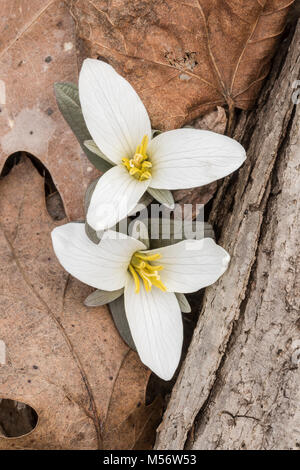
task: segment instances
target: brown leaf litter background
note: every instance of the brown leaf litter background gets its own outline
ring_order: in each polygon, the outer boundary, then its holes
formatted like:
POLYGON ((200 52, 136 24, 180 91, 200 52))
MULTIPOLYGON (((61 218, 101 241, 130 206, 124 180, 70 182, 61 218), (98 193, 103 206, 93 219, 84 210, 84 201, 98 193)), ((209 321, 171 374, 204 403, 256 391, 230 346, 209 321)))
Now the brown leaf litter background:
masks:
POLYGON ((76 141, 71 131, 65 123, 57 107, 53 91, 53 84, 58 81, 70 81, 77 82, 77 69, 74 26, 64 2, 39 0, 9 0, 1 2, 0 37, 0 172, 8 156, 18 151, 25 151, 37 157, 48 169, 62 197, 67 215, 73 220, 83 216, 83 198, 85 187, 95 173, 76 141))
MULTIPOLYGON (((129 350, 117 332, 107 308, 103 307, 89 309, 83 306, 83 300, 92 290, 68 275, 59 264, 52 250, 50 232, 56 225, 46 210, 44 192, 44 181, 27 158, 11 170, 10 174, 0 182, 0 193, 1 307, 0 328, 2 341, 6 344, 6 365, 1 365, 0 384, 0 394, 2 398, 9 398, 25 402, 35 409, 39 417, 38 425, 33 432, 23 437, 12 439, 0 439, 0 449, 31 448, 69 449, 106 448, 133 448, 137 445, 148 446, 146 424, 154 419, 156 425, 159 409, 156 405, 145 408, 145 390, 149 375, 148 369, 141 364, 136 353, 129 350)), ((154 431, 150 426, 150 441, 154 431)))
MULTIPOLYGON (((27 436, 8 439, 0 438, 0 448, 75 448, 149 448, 153 441, 155 428, 160 417, 161 405, 158 401, 145 408, 145 391, 149 377, 149 372, 123 342, 115 328, 107 308, 88 309, 83 306, 83 300, 92 290, 68 277, 55 258, 51 244, 50 233, 55 224, 47 212, 45 204, 44 182, 30 162, 25 160, 14 168, 0 183, 0 238, 1 259, 0 270, 0 338, 6 345, 7 365, 0 365, 0 396, 28 403, 38 412, 39 420, 37 428, 27 436)), ((75 220, 83 216, 83 195, 87 184, 95 174, 57 108, 53 92, 53 82, 58 81, 77 81, 77 71, 73 22, 63 2, 31 1, 6 1, 1 24, 0 120, 1 168, 9 155, 18 151, 25 151, 40 159, 49 170, 62 197, 69 218, 75 220)))
POLYGON ((179 127, 218 105, 247 109, 253 105, 262 83, 268 72, 271 58, 279 35, 283 31, 291 0, 187 0, 183 2, 175 0, 121 0, 117 1, 99 0, 68 0, 77 28, 78 35, 82 40, 81 45, 82 57, 103 57, 131 82, 140 95, 150 114, 154 128, 169 129, 179 127))
MULTIPOLYGON (((0 171, 10 154, 22 151, 37 157, 49 171, 60 194, 69 220, 77 220, 83 217, 83 193, 96 174, 58 111, 53 92, 53 83, 59 81, 77 82, 77 64, 85 57, 99 57, 111 63, 136 88, 146 105, 154 128, 165 129, 179 127, 209 111, 204 117, 197 119, 194 126, 224 133, 227 120, 223 105, 229 105, 231 119, 234 106, 245 109, 253 105, 263 79, 266 75, 278 36, 283 28, 290 0, 231 1, 211 0, 155 0, 84 1, 2 0, 0 24, 0 171), (75 27, 68 6, 76 23, 77 41, 75 35, 75 27)), ((150 448, 160 416, 161 404, 158 398, 151 406, 145 406, 145 393, 150 373, 120 339, 106 308, 86 309, 82 302, 91 290, 67 275, 57 262, 51 247, 50 232, 56 224, 49 215, 45 205, 44 180, 25 157, 0 183, 0 339, 6 343, 7 363, 0 366, 0 397, 27 402, 38 412, 39 420, 36 429, 26 436, 8 439, 0 436, 0 449, 41 449, 150 448)), ((207 202, 213 194, 217 185, 210 185, 199 190, 177 192, 174 197, 181 202, 207 202)))

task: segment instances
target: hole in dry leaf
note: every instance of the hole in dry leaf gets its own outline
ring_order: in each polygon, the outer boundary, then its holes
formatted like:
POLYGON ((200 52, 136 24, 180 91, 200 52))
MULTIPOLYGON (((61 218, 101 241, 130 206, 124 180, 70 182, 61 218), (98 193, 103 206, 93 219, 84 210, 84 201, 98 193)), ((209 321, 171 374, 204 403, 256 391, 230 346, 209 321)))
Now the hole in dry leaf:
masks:
POLYGON ((42 177, 44 177, 46 206, 49 214, 53 220, 61 220, 66 217, 62 200, 60 195, 54 183, 50 173, 40 160, 32 155, 24 152, 16 152, 7 158, 1 173, 0 177, 2 178, 8 175, 14 166, 19 164, 22 157, 26 157, 30 159, 32 163, 42 177))
POLYGON ((35 410, 30 406, 22 402, 16 401, 9 399, 0 399, 0 436, 3 437, 10 438, 19 437, 27 434, 34 430, 37 424, 38 420, 38 416, 35 410))
POLYGON ((1 172, 1 178, 3 178, 9 174, 12 168, 20 162, 21 156, 21 152, 17 152, 9 156, 6 161, 1 172))

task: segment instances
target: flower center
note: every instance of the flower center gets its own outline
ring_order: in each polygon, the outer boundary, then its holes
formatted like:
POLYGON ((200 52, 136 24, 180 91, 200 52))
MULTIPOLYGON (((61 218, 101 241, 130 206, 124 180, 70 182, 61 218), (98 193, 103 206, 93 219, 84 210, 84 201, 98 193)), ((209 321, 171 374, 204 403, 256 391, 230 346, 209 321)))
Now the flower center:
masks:
POLYGON ((152 163, 148 159, 146 152, 149 140, 147 135, 144 135, 141 144, 137 146, 136 151, 132 159, 126 158, 122 158, 122 162, 126 169, 128 170, 129 174, 140 181, 148 180, 151 176, 151 171, 152 163))
POLYGON ((156 286, 164 292, 166 291, 166 288, 160 279, 159 271, 163 269, 163 266, 155 266, 150 264, 151 261, 155 261, 161 258, 161 254, 156 254, 148 255, 140 252, 136 252, 132 257, 131 261, 129 265, 129 270, 132 275, 135 282, 135 292, 138 293, 140 289, 140 277, 144 284, 145 288, 147 292, 151 291, 152 285, 156 286))

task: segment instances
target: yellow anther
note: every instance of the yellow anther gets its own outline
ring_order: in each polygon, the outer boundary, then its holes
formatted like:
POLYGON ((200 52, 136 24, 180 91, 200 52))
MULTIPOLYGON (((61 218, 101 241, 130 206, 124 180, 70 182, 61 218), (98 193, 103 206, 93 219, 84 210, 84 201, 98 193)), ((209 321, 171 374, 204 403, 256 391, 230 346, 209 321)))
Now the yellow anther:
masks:
POLYGON ((166 288, 162 282, 160 278, 159 271, 163 270, 163 266, 158 266, 152 265, 148 262, 154 261, 162 257, 159 253, 153 254, 147 254, 139 252, 136 252, 132 257, 131 261, 129 265, 129 270, 133 277, 135 284, 135 292, 138 293, 140 289, 140 283, 139 276, 143 281, 143 283, 147 292, 151 291, 152 285, 160 289, 165 292, 166 288))
POLYGON ((150 255, 151 254, 146 254, 137 252, 135 255, 138 258, 147 261, 153 261, 161 258, 161 254, 158 253, 150 255))
POLYGON ((130 175, 137 179, 141 181, 147 180, 147 179, 151 178, 151 173, 149 170, 152 166, 151 162, 148 160, 148 156, 146 152, 149 140, 148 135, 145 135, 142 140, 141 144, 136 147, 136 151, 133 157, 129 159, 125 157, 122 159, 122 163, 128 171, 130 175))
POLYGON ((139 179, 140 179, 140 181, 146 180, 150 178, 151 177, 151 173, 148 171, 144 171, 146 172, 142 172, 142 173, 139 179))
POLYGON ((131 169, 130 167, 129 174, 133 176, 137 174, 138 174, 139 177, 141 174, 141 170, 137 169, 139 168, 133 167, 131 169))
POLYGON ((139 165, 144 161, 146 157, 143 155, 139 154, 135 154, 133 159, 132 160, 133 164, 139 165))
POLYGON ((128 171, 130 170, 130 162, 128 158, 122 158, 122 162, 124 166, 125 166, 128 171))

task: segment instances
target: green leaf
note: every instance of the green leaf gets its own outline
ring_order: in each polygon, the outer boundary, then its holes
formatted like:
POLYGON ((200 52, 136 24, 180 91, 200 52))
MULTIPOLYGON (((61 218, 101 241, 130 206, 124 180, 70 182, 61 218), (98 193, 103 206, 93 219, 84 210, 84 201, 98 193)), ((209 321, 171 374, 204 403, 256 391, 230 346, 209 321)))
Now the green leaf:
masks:
POLYGON ((160 203, 166 206, 170 209, 174 209, 175 205, 174 199, 172 194, 171 191, 167 190, 161 189, 148 188, 147 191, 152 197, 160 203))
POLYGON ((157 129, 152 129, 152 138, 154 138, 160 134, 163 132, 157 129))
MULTIPOLYGON (((85 194, 84 203, 85 214, 87 214, 88 209, 91 199, 93 193, 96 185, 99 179, 98 177, 97 179, 92 182, 88 187, 85 194)), ((86 221, 85 224, 85 230, 86 234, 91 241, 96 244, 98 244, 100 240, 100 237, 98 237, 97 233, 86 221)))
POLYGON ((87 149, 101 158, 107 162, 110 166, 111 167, 113 166, 111 162, 99 148, 93 140, 86 140, 85 142, 84 140, 84 145, 87 149))
POLYGON ((107 171, 111 166, 105 161, 94 154, 83 145, 86 140, 91 140, 90 134, 86 126, 81 109, 79 98, 78 88, 75 84, 67 82, 62 82, 60 83, 55 83, 54 88, 58 106, 64 118, 72 130, 86 155, 90 161, 96 168, 102 172, 107 171))
POLYGON ((85 194, 84 203, 85 214, 87 214, 88 209, 90 204, 91 198, 97 184, 100 178, 98 178, 92 182, 88 187, 85 194))
POLYGON ((98 244, 99 244, 101 237, 98 237, 97 233, 86 221, 85 223, 85 232, 88 237, 93 243, 98 244))
POLYGON ((186 221, 185 222, 191 224, 190 226, 186 226, 186 231, 184 228, 184 221, 178 219, 160 218, 162 219, 153 218, 148 220, 148 229, 150 240, 150 249, 156 249, 162 247, 175 244, 179 242, 188 238, 188 229, 195 231, 196 229, 196 223, 198 223, 198 230, 202 229, 203 238, 209 237, 214 239, 214 233, 211 225, 206 222, 186 221))
POLYGON ((151 249, 154 249, 171 245, 175 244, 185 239, 183 227, 183 222, 180 220, 165 218, 157 219, 159 218, 153 218, 148 220, 148 228, 150 235, 150 245, 151 249))
POLYGON ((118 298, 109 304, 109 308, 111 312, 115 325, 120 335, 127 345, 136 352, 136 349, 130 330, 128 322, 126 316, 124 302, 124 295, 118 298))
POLYGON ((124 290, 122 287, 122 289, 111 291, 96 290, 85 299, 84 304, 89 307, 96 307, 105 305, 113 301, 119 297, 123 295, 124 290))
POLYGON ((182 313, 189 313, 191 312, 191 308, 189 303, 186 298, 184 294, 180 293, 175 293, 176 296, 182 313))

